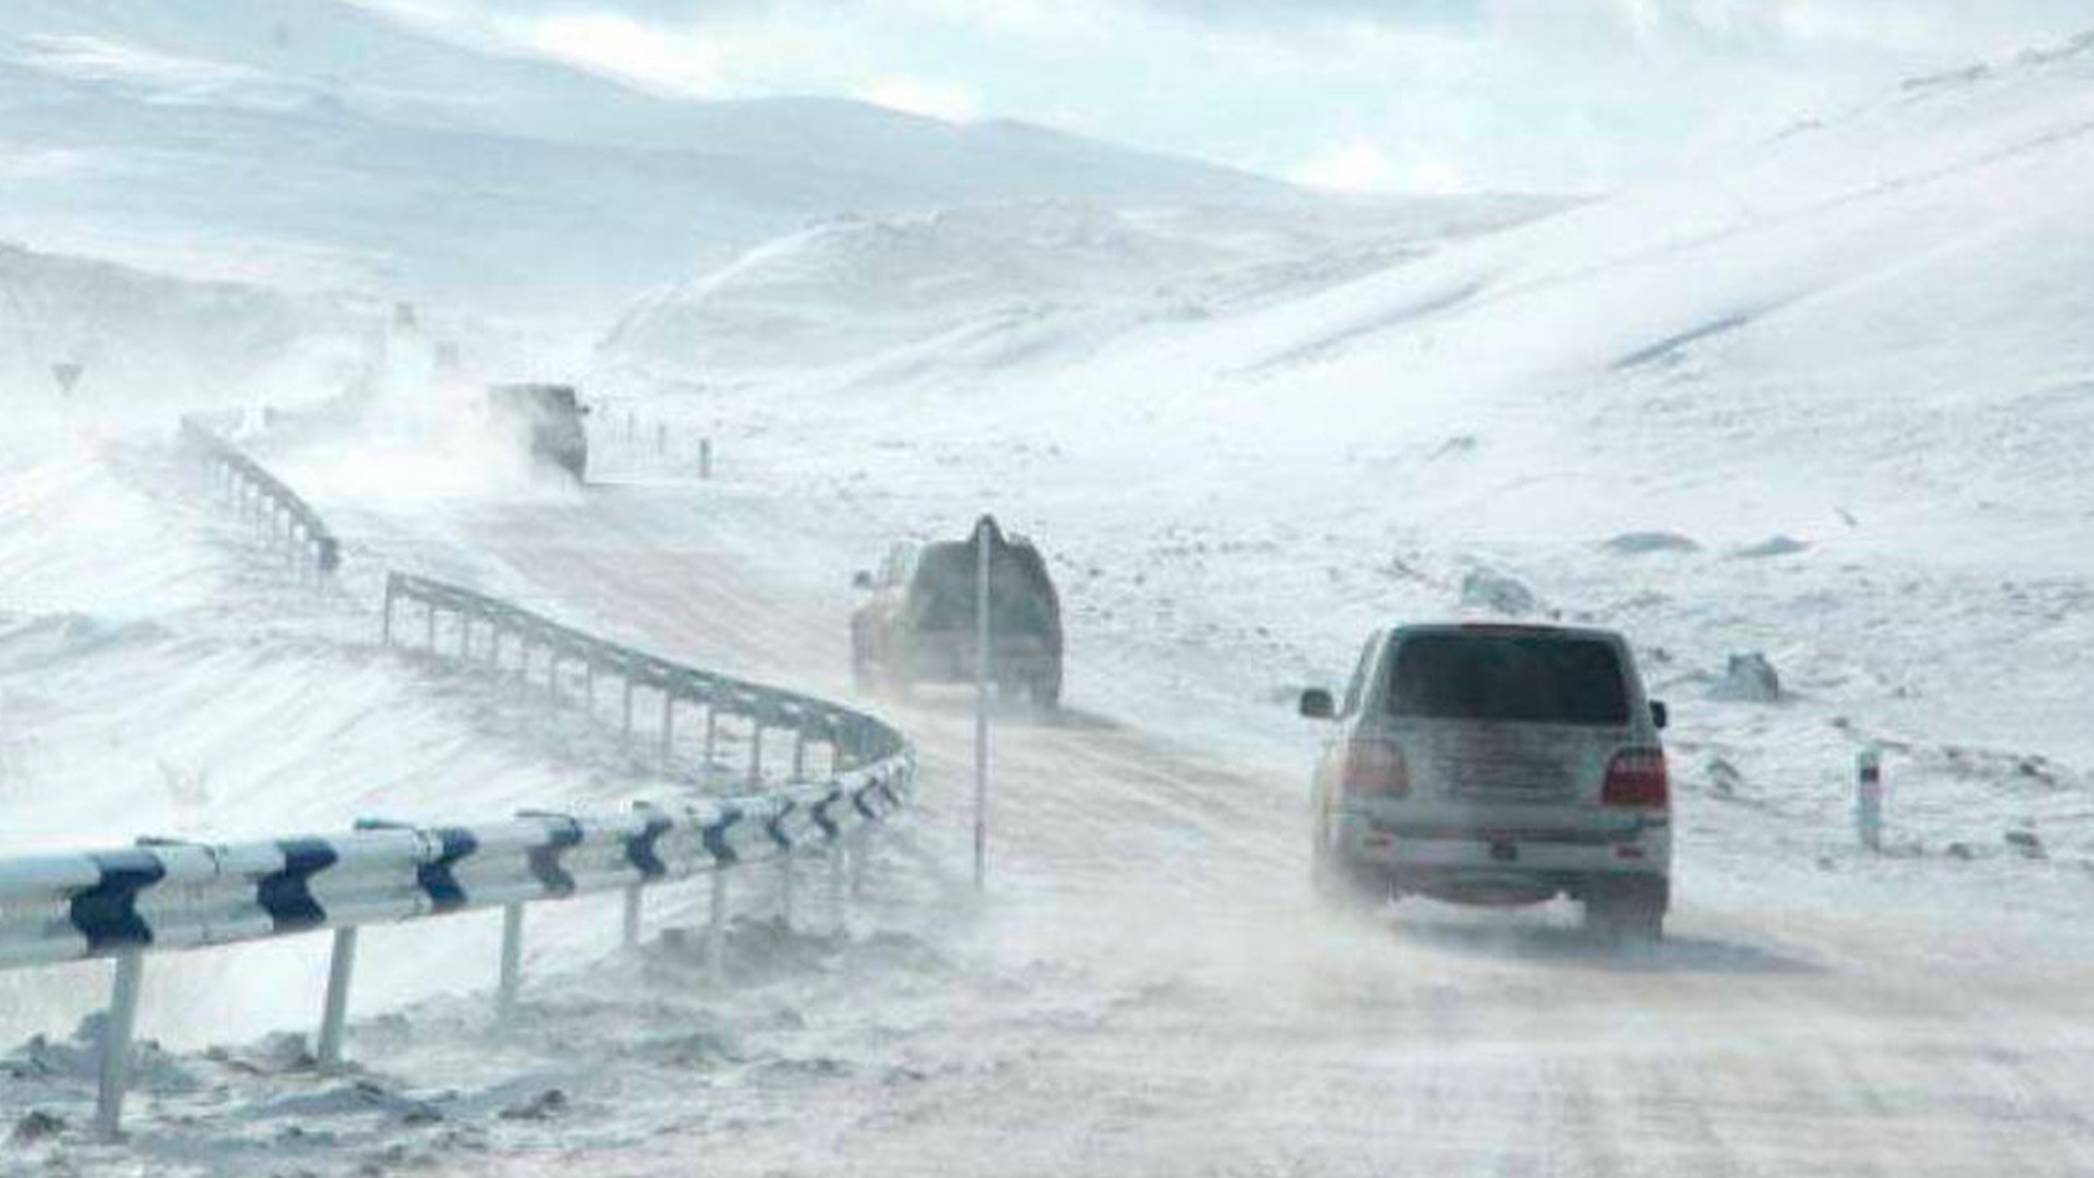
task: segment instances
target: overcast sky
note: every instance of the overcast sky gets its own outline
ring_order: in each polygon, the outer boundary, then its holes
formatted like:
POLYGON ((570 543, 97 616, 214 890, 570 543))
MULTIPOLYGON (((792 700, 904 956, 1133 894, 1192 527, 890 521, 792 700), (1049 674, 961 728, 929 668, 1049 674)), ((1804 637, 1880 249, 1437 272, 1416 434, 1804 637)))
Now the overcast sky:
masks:
POLYGON ((1323 186, 1386 191, 1601 191, 1859 100, 1906 77, 2059 41, 2094 28, 2094 0, 970 0, 362 0, 469 36, 502 42, 673 91, 714 98, 813 93, 852 96, 946 119, 1018 118, 1155 150, 1183 153, 1323 186))

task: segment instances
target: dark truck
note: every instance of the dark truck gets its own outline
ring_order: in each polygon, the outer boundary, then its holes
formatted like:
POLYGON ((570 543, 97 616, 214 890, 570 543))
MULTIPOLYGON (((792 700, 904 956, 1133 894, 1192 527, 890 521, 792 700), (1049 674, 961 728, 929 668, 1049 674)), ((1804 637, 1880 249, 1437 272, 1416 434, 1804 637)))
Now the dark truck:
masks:
POLYGON ((587 441, 582 419, 589 411, 578 402, 576 390, 570 385, 536 383, 491 384, 487 390, 487 405, 497 426, 513 436, 520 448, 526 446, 534 461, 550 463, 564 469, 577 483, 583 481, 587 462, 587 441))
MULTIPOLYGON (((896 544, 877 573, 859 572, 854 582, 872 595, 851 617, 853 673, 861 689, 887 685, 903 692, 917 682, 970 683, 976 678, 978 558, 974 539, 956 541, 896 544)), ((1006 698, 1027 691, 1038 710, 1051 711, 1058 706, 1062 684, 1063 641, 1058 598, 1037 548, 1022 536, 1005 537, 988 522, 990 548, 990 675, 1006 698)))

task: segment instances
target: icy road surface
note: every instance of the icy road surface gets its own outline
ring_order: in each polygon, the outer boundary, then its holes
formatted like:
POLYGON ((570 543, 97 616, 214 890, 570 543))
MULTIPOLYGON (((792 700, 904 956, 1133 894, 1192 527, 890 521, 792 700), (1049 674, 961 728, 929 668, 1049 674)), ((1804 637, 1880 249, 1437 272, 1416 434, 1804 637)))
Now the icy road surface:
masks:
MULTIPOLYGON (((978 915, 956 909, 942 939, 972 971, 937 1000, 891 1005, 877 983, 812 1014, 832 1066, 804 1068, 726 1103, 702 1090, 645 1145, 444 1157, 458 1172, 656 1174, 1641 1174, 2081 1174, 2094 1167, 2094 1128, 2083 1097, 2094 1077, 2094 950, 2045 916, 2088 886, 2068 871, 1951 876, 1921 885, 1736 854, 1729 835, 1686 830, 1672 937, 1649 957, 1615 958, 1584 942, 1568 909, 1478 915, 1421 903, 1351 924, 1318 915, 1306 899, 1300 777, 1246 773, 1078 711, 1049 728, 1009 718, 995 730, 994 898, 978 915)), ((836 693, 845 688, 847 595, 811 594, 767 570, 811 553, 781 553, 801 508, 639 488, 599 488, 578 501, 458 508, 455 536, 577 610, 621 620, 669 654, 836 693), (766 533, 778 537, 758 561, 746 556, 766 533)), ((913 703, 885 702, 924 753, 926 842, 956 871, 964 862, 971 733, 965 694, 922 690, 913 703)))

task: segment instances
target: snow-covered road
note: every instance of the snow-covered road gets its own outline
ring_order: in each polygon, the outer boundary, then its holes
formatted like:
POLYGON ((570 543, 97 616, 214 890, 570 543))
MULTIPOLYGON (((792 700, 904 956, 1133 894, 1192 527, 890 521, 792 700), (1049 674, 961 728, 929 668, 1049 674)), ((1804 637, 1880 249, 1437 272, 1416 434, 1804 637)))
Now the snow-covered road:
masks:
MULTIPOLYGON (((2094 1166, 2094 1120, 2081 1099, 2094 1066, 2094 949, 2004 902, 1937 883, 1921 903, 1889 881, 1832 875, 1808 864, 1699 861, 1688 839, 1673 936, 1649 957, 1615 957, 1584 941, 1564 911, 1476 915, 1425 905, 1350 924, 1317 914, 1305 897, 1301 797, 1296 780, 1240 771, 1197 752, 1080 712, 1052 728, 1009 718, 996 729, 994 890, 984 910, 955 913, 941 940, 969 967, 944 993, 896 1008, 872 993, 814 1014, 833 1068, 808 1069, 717 1116, 704 1096, 645 1145, 446 1160, 466 1172, 706 1173, 1633 1174, 2079 1174, 2094 1166)), ((770 575, 748 545, 774 528, 783 545, 792 509, 758 500, 606 487, 580 503, 461 508, 456 533, 575 608, 620 619, 665 652, 833 692, 844 691, 845 602, 770 575)), ((965 697, 927 691, 907 704, 884 701, 924 752, 926 845, 962 864, 971 731, 965 697)), ((2085 886, 2041 875, 2025 888, 2085 886)))

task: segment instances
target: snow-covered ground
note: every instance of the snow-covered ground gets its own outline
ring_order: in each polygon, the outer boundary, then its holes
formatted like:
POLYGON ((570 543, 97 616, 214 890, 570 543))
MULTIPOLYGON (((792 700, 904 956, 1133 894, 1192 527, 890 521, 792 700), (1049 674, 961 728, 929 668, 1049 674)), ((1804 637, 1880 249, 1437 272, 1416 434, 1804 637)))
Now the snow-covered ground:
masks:
MULTIPOLYGON (((111 848, 145 835, 230 842, 342 830, 361 817, 418 822, 490 821, 527 807, 617 808, 638 797, 667 798, 688 787, 660 777, 648 757, 621 749, 614 733, 570 713, 549 716, 538 694, 379 647, 374 587, 366 574, 321 592, 300 583, 246 528, 212 508, 203 486, 149 432, 18 428, 0 439, 0 460, 11 473, 0 493, 0 790, 8 805, 0 853, 111 848)), ((323 938, 156 960, 142 1017, 152 1037, 174 1043, 210 1042, 246 1019, 270 1027, 305 1023, 326 966, 323 938)), ((457 974, 420 965, 435 948, 493 966, 494 929, 403 929, 372 956, 358 996, 376 1009, 455 987, 457 974)), ((106 1001, 100 965, 0 974, 0 1037, 62 1031, 106 1001)), ((586 960, 616 941, 598 914, 554 928, 541 960, 586 960)))
POLYGON ((282 396, 282 389, 336 388, 359 381, 373 365, 374 330, 382 321, 369 302, 345 296, 299 296, 264 287, 222 282, 196 282, 94 260, 0 243, 0 399, 14 428, 35 422, 84 421, 149 405, 163 412, 217 405, 245 405, 282 396), (59 381, 60 368, 72 369, 70 386, 59 381))
MULTIPOLYGON (((1059 290, 1063 306, 1021 315, 976 292, 963 326, 944 307, 890 302, 867 316, 861 291, 954 281, 953 239, 994 235, 989 213, 948 232, 911 223, 851 230, 880 243, 875 283, 831 292, 777 258, 855 256, 800 236, 636 312, 643 320, 667 300, 695 314, 734 296, 765 314, 701 316, 684 346, 636 347, 629 325, 608 337, 599 389, 621 411, 713 432, 723 469, 799 489, 838 550, 822 578, 878 559, 886 536, 959 532, 983 509, 1038 537, 1057 561, 1075 622, 1074 695, 1197 740, 1299 758, 1284 702, 1291 686, 1336 675, 1374 624, 1473 610, 1462 589, 1476 571, 1514 578, 1533 594, 1534 612, 1618 625, 1637 637, 1681 722, 1674 743, 1687 786, 1714 790, 1716 758, 1740 772, 1713 806, 1750 805, 1791 816, 1797 854, 1838 847, 1853 753, 1867 739, 1892 742, 1893 825, 1934 853, 1953 840, 1996 854, 2006 829, 2032 827, 2069 856, 2094 852, 2083 792, 2094 745, 2079 717, 2094 610, 2094 500, 2079 456, 2094 443, 2094 255, 2094 45, 2083 44, 1907 89, 1666 183, 1474 240, 1361 263, 1367 277, 1287 298, 1294 275, 1273 276, 1274 297, 1198 295, 1174 256, 1119 301, 1059 290), (811 370, 788 320, 899 333, 894 314, 913 314, 914 338, 811 370), (1789 697, 1772 706, 1713 698, 1730 654, 1758 650, 1782 671, 1789 697), (700 391, 680 397, 634 378, 637 351, 657 366, 711 360, 684 373, 700 391), (1643 531, 1681 538, 1650 552, 1608 541, 1643 531)), ((1014 272, 1009 304, 1026 307, 1031 270, 1000 263, 966 273, 975 286, 1014 272)), ((1009 215, 1008 247, 1047 257, 1036 216, 1009 215)), ((1238 239, 1214 229, 1205 262, 1238 239)))
MULTIPOLYGON (((592 391, 598 486, 563 492, 494 471, 416 380, 399 330, 368 393, 383 436, 255 442, 352 540, 342 599, 303 600, 263 570, 136 433, 51 427, 13 440, 0 514, 0 706, 37 724, 0 735, 0 782, 37 804, 15 846, 129 833, 224 834, 398 813, 620 797, 636 785, 584 729, 550 730, 486 685, 370 650, 369 576, 393 563, 471 579, 694 662, 841 695, 850 576, 901 535, 958 534, 983 509, 1043 543, 1061 583, 1071 636, 1067 719, 997 725, 993 889, 979 906, 952 894, 966 844, 970 718, 958 694, 883 702, 920 745, 926 780, 912 854, 891 849, 851 938, 745 927, 732 991, 703 991, 679 933, 612 957, 608 912, 558 920, 517 1024, 493 1027, 469 991, 491 962, 489 921, 380 949, 351 1046, 366 1074, 320 1077, 280 1045, 154 1058, 128 1147, 85 1146, 86 1071, 65 1043, 29 1044, 0 1062, 0 1105, 60 1110, 74 1127, 9 1154, 5 1165, 104 1172, 917 1173, 936 1168, 1034 1173, 2085 1173, 2094 1156, 2080 1097, 2094 1071, 2087 902, 2094 897, 2094 742, 2083 722, 2094 614, 2094 487, 2077 456, 2094 445, 2094 41, 1907 88, 1662 184, 1498 230, 1506 208, 1334 210, 1303 224, 1238 207, 1030 202, 822 224, 640 301, 606 337, 592 391), (1578 938, 1564 911, 1471 914, 1418 902, 1359 923, 1312 918, 1305 894, 1303 777, 1316 733, 1290 714, 1296 688, 1336 677, 1376 624, 1467 613, 1580 619, 1627 629, 1672 713, 1680 836, 1673 936, 1652 954, 1617 958, 1578 938), (1847 824, 1854 753, 1870 742, 1889 750, 1891 854, 1860 854, 1847 824), (1779 700, 1730 699, 1718 683, 1732 654, 1762 651, 1783 675, 1779 700), (689 444, 711 436, 718 478, 692 478, 689 444)), ((155 962, 145 1033, 235 1043, 305 1022, 318 989, 313 948, 155 962)), ((86 970, 7 977, 23 1025, 58 1033, 98 997, 86 970)))

